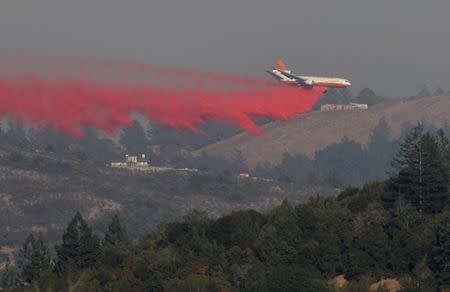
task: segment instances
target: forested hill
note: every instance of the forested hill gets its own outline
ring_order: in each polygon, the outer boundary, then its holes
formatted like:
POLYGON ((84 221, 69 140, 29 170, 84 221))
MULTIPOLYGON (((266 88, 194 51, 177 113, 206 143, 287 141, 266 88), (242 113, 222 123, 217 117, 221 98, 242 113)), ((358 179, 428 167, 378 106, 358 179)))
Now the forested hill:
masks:
POLYGON ((418 122, 425 121, 438 127, 443 127, 450 122, 450 96, 440 95, 397 100, 387 100, 372 106, 367 110, 327 112, 314 112, 303 115, 290 121, 270 123, 262 127, 264 135, 260 137, 255 137, 244 132, 194 151, 194 155, 206 154, 210 157, 215 156, 221 156, 232 157, 234 152, 239 151, 246 160, 249 167, 253 168, 259 163, 269 162, 273 164, 280 164, 285 153, 313 158, 316 152, 326 148, 330 145, 340 143, 345 137, 365 147, 370 142, 373 132, 379 125, 381 121, 385 121, 389 131, 388 136, 390 140, 399 138, 405 125, 410 124, 414 125, 418 122))
POLYGON ((394 161, 394 170, 388 180, 367 184, 360 188, 347 188, 338 197, 314 198, 303 204, 284 203, 268 212, 260 213, 253 210, 238 211, 214 220, 202 211, 192 211, 179 221, 160 225, 158 229, 134 241, 130 240, 118 217, 114 217, 101 238, 94 234, 81 215, 77 214, 69 223, 60 242, 55 247, 56 254, 53 260, 43 236, 29 235, 19 254, 19 269, 8 268, 3 277, 3 284, 7 291, 113 291, 370 291, 386 291, 383 283, 401 286, 402 291, 443 291, 450 288, 450 218, 449 185, 450 145, 442 131, 432 134, 425 132, 419 124, 405 139, 394 161), (379 281, 388 277, 391 281, 379 281))

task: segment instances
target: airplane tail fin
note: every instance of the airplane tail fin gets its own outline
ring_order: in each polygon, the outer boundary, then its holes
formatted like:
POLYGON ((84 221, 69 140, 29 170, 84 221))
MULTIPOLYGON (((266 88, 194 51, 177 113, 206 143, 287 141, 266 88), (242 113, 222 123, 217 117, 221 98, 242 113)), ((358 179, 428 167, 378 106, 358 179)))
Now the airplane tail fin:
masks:
POLYGON ((284 72, 289 72, 290 74, 290 70, 288 70, 283 60, 282 59, 278 59, 276 62, 276 66, 279 71, 284 72))

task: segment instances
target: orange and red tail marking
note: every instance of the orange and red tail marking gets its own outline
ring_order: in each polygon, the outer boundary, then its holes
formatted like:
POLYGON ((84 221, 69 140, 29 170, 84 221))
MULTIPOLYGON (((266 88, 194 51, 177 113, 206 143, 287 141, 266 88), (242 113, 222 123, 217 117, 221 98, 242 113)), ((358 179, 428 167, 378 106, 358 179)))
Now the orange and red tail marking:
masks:
POLYGON ((277 68, 280 71, 287 71, 287 68, 285 64, 282 59, 278 59, 276 62, 277 68))

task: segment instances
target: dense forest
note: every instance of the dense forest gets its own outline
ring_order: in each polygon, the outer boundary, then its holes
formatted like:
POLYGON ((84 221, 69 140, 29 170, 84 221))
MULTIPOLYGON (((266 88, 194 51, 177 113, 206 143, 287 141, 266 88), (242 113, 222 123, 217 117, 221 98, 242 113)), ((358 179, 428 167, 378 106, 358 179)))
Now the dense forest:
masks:
MULTIPOLYGON (((204 211, 193 210, 180 221, 162 224, 155 230, 136 239, 131 239, 117 216, 113 217, 103 236, 95 234, 80 213, 76 214, 66 228, 61 241, 51 250, 41 234, 29 234, 18 255, 17 268, 8 265, 1 281, 5 291, 368 291, 371 284, 383 278, 396 278, 400 283, 403 291, 439 291, 450 288, 450 213, 449 190, 450 152, 449 140, 441 129, 434 133, 426 132, 420 124, 407 134, 392 162, 392 171, 385 181, 373 182, 358 188, 347 188, 339 196, 326 198, 317 197, 304 204, 293 205, 286 201, 272 210, 262 213, 251 210, 234 212, 221 218, 211 218, 204 211), (331 279, 343 274, 347 282, 339 289, 331 279)), ((385 291, 386 287, 378 287, 378 291, 385 291)))

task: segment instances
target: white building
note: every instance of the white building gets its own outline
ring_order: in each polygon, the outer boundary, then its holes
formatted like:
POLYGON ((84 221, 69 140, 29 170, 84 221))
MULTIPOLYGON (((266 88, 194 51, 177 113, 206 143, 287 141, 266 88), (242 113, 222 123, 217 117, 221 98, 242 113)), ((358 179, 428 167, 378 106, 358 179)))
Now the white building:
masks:
POLYGON ((126 156, 125 154, 125 161, 121 162, 113 162, 111 163, 111 167, 116 168, 120 168, 139 169, 144 169, 149 167, 150 165, 145 159, 145 154, 142 154, 141 158, 139 160, 138 156, 132 156, 127 154, 126 156))
POLYGON ((333 111, 352 110, 366 110, 368 109, 368 105, 367 104, 351 103, 347 104, 349 105, 331 104, 327 104, 321 105, 320 109, 322 112, 333 111))

